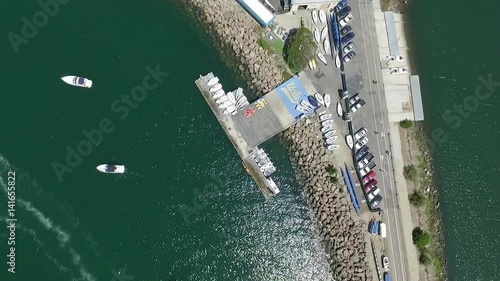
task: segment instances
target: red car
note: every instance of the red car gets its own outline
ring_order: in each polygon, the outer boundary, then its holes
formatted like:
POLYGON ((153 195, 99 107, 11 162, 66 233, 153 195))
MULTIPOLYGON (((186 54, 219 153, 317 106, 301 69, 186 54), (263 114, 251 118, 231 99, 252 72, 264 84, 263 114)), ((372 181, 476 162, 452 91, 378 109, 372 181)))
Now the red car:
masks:
POLYGON ((372 179, 375 178, 376 174, 374 171, 370 171, 367 175, 364 176, 362 180, 365 185, 372 179))
POLYGON ((372 179, 372 180, 368 182, 365 186, 365 188, 366 192, 370 192, 370 190, 372 190, 378 183, 378 181, 374 179, 372 179))

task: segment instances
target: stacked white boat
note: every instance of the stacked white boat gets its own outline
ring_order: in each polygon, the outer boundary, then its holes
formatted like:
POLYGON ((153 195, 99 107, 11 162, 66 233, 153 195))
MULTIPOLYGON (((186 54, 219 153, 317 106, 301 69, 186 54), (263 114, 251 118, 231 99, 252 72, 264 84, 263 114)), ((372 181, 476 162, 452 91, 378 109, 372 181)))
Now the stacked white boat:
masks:
POLYGON ((332 152, 336 150, 336 149, 340 146, 334 142, 339 138, 337 137, 339 136, 335 135, 336 131, 333 127, 333 123, 332 114, 327 113, 324 111, 319 113, 319 117, 321 125, 321 131, 323 134, 324 139, 325 137, 326 147, 327 149, 332 152))
POLYGON ((277 170, 276 169, 274 165, 271 161, 270 159, 263 149, 258 148, 255 152, 252 153, 252 157, 254 158, 260 169, 263 174, 267 177, 277 170))
POLYGON ((305 100, 301 100, 299 104, 297 104, 295 108, 296 110, 301 112, 305 114, 310 114, 315 108, 309 101, 305 100))
POLYGON ((232 92, 225 93, 220 83, 218 77, 212 77, 207 83, 211 97, 214 99, 218 107, 222 110, 224 114, 229 115, 234 115, 240 110, 250 104, 247 99, 243 93, 243 89, 239 88, 232 92))
MULTIPOLYGON (((317 29, 316 27, 313 34, 315 40, 317 43, 325 53, 329 53, 331 51, 330 44, 330 40, 328 34, 329 29, 327 19, 327 13, 323 10, 312 10, 311 15, 314 25, 320 25, 317 29)), ((320 61, 327 65, 326 59, 324 55, 319 52, 317 55, 320 61)))

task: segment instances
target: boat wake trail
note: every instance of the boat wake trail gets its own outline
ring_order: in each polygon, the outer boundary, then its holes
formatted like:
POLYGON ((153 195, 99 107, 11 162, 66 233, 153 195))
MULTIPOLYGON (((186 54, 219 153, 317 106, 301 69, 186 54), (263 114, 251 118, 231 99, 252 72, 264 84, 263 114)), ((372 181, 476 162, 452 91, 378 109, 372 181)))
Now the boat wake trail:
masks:
MULTIPOLYGON (((87 270, 86 266, 82 263, 80 254, 70 245, 71 237, 69 233, 47 216, 40 210, 35 207, 33 203, 18 196, 16 198, 17 205, 22 210, 29 214, 45 228, 45 230, 55 234, 59 247, 71 257, 70 262, 77 270, 78 274, 74 274, 72 270, 62 264, 55 258, 46 251, 53 249, 47 246, 44 242, 40 240, 38 233, 34 230, 34 226, 26 227, 28 226, 17 223, 15 228, 31 236, 36 243, 39 249, 42 248, 44 254, 60 271, 65 272, 71 275, 74 280, 73 276, 79 275, 78 280, 87 281, 96 281, 94 275, 87 270)), ((11 170, 12 167, 6 158, 0 154, 0 175, 6 174, 6 172, 11 170)), ((2 177, 0 177, 1 190, 7 195, 7 185, 2 177)), ((22 180, 21 182, 30 182, 37 186, 36 182, 26 180, 22 180)), ((7 202, 6 198, 0 201, 0 207, 2 207, 2 203, 7 202)), ((19 179, 24 177, 20 175, 16 175, 18 179, 18 187, 20 183, 19 179)), ((0 217, 0 220, 5 221, 7 217, 0 217)), ((16 174, 19 173, 19 169, 16 168, 16 174)))

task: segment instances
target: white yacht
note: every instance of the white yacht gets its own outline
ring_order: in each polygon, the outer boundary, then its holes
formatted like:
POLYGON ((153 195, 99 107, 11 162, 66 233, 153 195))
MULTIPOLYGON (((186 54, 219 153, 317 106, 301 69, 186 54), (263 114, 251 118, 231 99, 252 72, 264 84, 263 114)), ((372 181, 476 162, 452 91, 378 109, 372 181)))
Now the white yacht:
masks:
POLYGON ((65 76, 60 78, 66 83, 70 85, 76 86, 80 87, 91 88, 93 83, 91 79, 75 76, 65 76))
POLYGON ((106 173, 124 173, 125 169, 125 167, 126 166, 122 165, 106 164, 102 164, 98 166, 97 165, 96 169, 101 172, 106 173))

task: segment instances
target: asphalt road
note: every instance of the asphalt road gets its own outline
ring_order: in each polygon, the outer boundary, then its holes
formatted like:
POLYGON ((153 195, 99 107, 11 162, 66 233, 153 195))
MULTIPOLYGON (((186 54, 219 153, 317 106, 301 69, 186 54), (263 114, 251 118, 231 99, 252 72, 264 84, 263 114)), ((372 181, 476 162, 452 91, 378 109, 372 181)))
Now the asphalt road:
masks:
POLYGON ((352 14, 356 17, 350 23, 352 30, 356 35, 353 40, 356 44, 356 56, 349 63, 345 64, 345 69, 348 91, 351 96, 358 92, 363 100, 367 103, 352 115, 353 127, 354 132, 363 126, 368 129, 368 145, 377 165, 374 169, 383 200, 380 205, 383 210, 382 220, 387 224, 386 253, 390 261, 390 272, 393 280, 403 281, 407 280, 407 263, 403 240, 401 220, 397 198, 393 165, 390 155, 385 151, 390 151, 389 125, 387 107, 383 85, 381 68, 372 2, 367 0, 351 2, 352 14), (371 81, 377 81, 376 85, 371 81))

